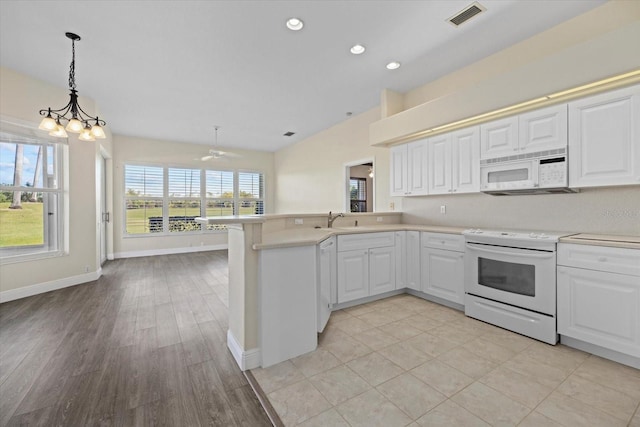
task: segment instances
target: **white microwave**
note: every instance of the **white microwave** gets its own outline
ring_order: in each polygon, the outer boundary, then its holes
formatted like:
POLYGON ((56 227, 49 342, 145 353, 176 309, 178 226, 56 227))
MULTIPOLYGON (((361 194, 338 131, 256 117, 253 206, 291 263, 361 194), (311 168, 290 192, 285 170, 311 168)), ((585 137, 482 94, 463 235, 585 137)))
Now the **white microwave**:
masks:
POLYGON ((541 152, 523 154, 491 159, 482 160, 480 165, 481 179, 481 191, 488 194, 497 195, 504 195, 576 192, 568 187, 568 165, 566 148, 541 152))

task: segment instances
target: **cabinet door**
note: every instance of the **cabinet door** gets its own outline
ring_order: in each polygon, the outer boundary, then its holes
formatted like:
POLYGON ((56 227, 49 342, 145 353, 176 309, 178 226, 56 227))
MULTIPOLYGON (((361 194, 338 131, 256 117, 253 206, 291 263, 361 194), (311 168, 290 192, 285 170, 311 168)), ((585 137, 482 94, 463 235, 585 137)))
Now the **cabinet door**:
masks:
POLYGON ((427 162, 428 156, 428 150, 427 139, 423 140, 417 141, 408 144, 407 148, 408 152, 408 162, 407 160, 408 168, 408 195, 424 195, 428 194, 428 166, 427 162))
POLYGON ((396 262, 395 255, 395 247, 383 247, 381 248, 373 248, 369 250, 369 275, 370 295, 374 295, 390 291, 395 289, 395 266, 396 262))
POLYGON ((365 297, 369 295, 369 253, 367 249, 363 249, 351 251, 338 252, 337 258, 338 282, 338 303, 341 303, 365 297))
POLYGON ((407 287, 407 234, 412 232, 399 231, 395 233, 395 250, 396 264, 395 268, 396 276, 396 289, 402 289, 407 287))
POLYGON ((567 120, 567 104, 560 105, 533 111, 519 116, 519 145, 521 153, 536 152, 566 147, 568 143, 567 120))
POLYGON ((479 192, 480 186, 480 173, 479 169, 480 161, 480 136, 479 126, 475 126, 467 129, 463 129, 452 133, 451 137, 452 153, 452 192, 462 193, 479 192))
POLYGON ((559 266, 557 284, 558 330, 560 334, 636 357, 640 357, 640 277, 597 271, 559 266))
POLYGON ((408 191, 408 159, 407 155, 408 151, 406 144, 402 145, 391 147, 390 152, 390 188, 391 196, 405 196, 408 191))
POLYGON ((405 287, 418 291, 421 291, 421 266, 420 259, 420 232, 416 231, 406 231, 406 261, 405 265, 406 271, 406 282, 405 287))
POLYGON ((583 187, 640 184, 640 86, 635 86, 575 101, 569 104, 569 186, 574 187, 583 187))
POLYGON ((501 157, 514 154, 518 149, 518 117, 516 116, 487 123, 480 126, 481 156, 482 159, 501 157))
POLYGON ((447 194, 451 193, 451 134, 444 134, 429 139, 428 141, 429 187, 429 194, 447 194))
POLYGON ((319 265, 318 272, 319 276, 318 281, 318 332, 322 332, 328 321, 331 311, 332 303, 335 303, 336 283, 337 278, 336 273, 336 249, 335 236, 319 245, 318 263, 319 265))
POLYGON ((427 294, 460 304, 464 304, 464 253, 427 248, 423 248, 423 263, 422 261, 424 292, 427 294))

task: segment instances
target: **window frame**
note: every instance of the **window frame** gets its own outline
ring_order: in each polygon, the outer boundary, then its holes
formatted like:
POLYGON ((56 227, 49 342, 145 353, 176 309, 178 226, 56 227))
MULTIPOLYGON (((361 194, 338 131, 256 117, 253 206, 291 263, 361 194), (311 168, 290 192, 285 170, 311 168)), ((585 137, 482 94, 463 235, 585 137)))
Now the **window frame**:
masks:
POLYGON ((351 181, 357 181, 356 194, 360 195, 360 191, 362 188, 364 195, 364 199, 355 198, 357 199, 351 198, 351 193, 349 198, 350 208, 350 212, 355 213, 367 212, 367 182, 366 178, 356 177, 350 177, 350 193, 351 191, 351 181), (364 203, 364 211, 362 210, 355 211, 352 209, 353 203, 357 203, 359 207, 364 203))
POLYGON ((10 264, 58 257, 68 255, 68 235, 67 231, 68 219, 68 191, 67 187, 68 173, 68 160, 69 156, 67 139, 52 138, 43 131, 37 129, 37 124, 4 117, 0 117, 0 126, 2 130, 16 136, 16 141, 0 141, 12 144, 19 144, 37 146, 41 146, 45 151, 42 157, 42 186, 38 187, 34 186, 10 185, 0 185, 0 191, 6 192, 41 193, 43 197, 43 218, 42 223, 43 243, 40 244, 0 248, 0 265, 10 264), (55 186, 43 186, 47 178, 48 162, 48 146, 53 149, 53 173, 48 179, 55 181, 55 186), (54 202, 45 201, 46 195, 54 195, 54 202), (54 204, 48 206, 48 202, 54 204))
POLYGON ((169 231, 169 203, 173 200, 198 200, 200 204, 200 217, 206 216, 206 210, 207 202, 216 201, 231 202, 233 215, 237 215, 243 201, 259 201, 262 205, 262 213, 265 209, 266 177, 264 172, 259 170, 245 169, 199 168, 182 165, 145 163, 139 162, 123 162, 122 174, 123 208, 122 234, 123 238, 141 238, 161 236, 177 236, 227 233, 226 225, 212 225, 205 227, 201 226, 199 230, 181 231, 169 231), (127 233, 127 198, 158 200, 162 200, 163 218, 163 228, 161 232, 127 233), (139 197, 127 196, 126 166, 149 167, 163 168, 163 197, 139 197), (169 169, 187 169, 200 171, 200 198, 178 198, 169 196, 169 169), (207 171, 216 172, 231 172, 233 176, 233 199, 226 198, 208 197, 206 183, 207 171), (263 196, 257 199, 240 198, 239 189, 239 173, 251 173, 260 175, 263 196))

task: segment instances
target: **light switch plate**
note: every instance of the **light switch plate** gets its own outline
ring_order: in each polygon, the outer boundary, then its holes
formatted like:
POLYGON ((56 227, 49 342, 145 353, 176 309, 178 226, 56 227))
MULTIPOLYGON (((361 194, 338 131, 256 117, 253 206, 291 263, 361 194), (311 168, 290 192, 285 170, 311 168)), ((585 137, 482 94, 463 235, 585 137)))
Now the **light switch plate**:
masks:
POLYGON ((441 205, 440 208, 440 213, 442 214, 446 214, 446 205, 441 205))

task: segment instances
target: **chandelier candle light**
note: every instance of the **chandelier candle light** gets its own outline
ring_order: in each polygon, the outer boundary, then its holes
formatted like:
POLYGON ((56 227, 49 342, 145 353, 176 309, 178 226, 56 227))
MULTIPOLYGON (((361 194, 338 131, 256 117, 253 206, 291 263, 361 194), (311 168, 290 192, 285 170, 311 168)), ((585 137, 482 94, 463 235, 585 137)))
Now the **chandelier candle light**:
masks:
POLYGON ((107 123, 97 117, 91 116, 82 109, 78 103, 78 98, 75 81, 75 41, 79 41, 82 39, 77 34, 66 32, 66 37, 72 40, 72 60, 70 65, 69 78, 70 100, 68 104, 61 109, 55 110, 50 108, 40 110, 40 116, 46 116, 39 125, 39 129, 49 131, 49 135, 57 137, 66 138, 68 132, 80 134, 79 139, 85 141, 95 141, 96 138, 102 139, 106 137, 103 128, 107 123), (61 123, 66 121, 66 127, 61 123))

